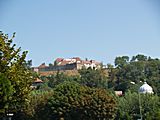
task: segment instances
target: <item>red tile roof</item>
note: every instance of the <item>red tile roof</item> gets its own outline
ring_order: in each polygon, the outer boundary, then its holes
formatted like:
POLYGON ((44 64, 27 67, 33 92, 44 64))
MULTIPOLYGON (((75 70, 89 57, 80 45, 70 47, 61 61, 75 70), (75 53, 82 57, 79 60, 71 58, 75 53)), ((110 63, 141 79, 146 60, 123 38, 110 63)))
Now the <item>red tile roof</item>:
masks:
POLYGON ((54 61, 59 62, 60 62, 64 60, 64 58, 58 58, 54 61))

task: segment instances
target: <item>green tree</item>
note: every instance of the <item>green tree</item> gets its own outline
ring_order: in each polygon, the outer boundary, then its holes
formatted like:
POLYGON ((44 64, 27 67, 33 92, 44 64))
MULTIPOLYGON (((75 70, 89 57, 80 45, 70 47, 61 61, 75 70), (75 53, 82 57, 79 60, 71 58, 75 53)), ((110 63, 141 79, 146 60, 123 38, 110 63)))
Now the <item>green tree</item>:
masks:
POLYGON ((92 88, 84 86, 82 86, 79 84, 75 82, 65 82, 61 84, 60 84, 54 89, 54 93, 52 97, 49 101, 48 103, 48 107, 50 110, 50 116, 47 118, 58 120, 62 119, 69 120, 90 120, 88 119, 97 120, 106 120, 113 119, 115 115, 116 109, 116 103, 113 97, 109 95, 106 91, 106 90, 98 88, 92 88))
POLYGON ((2 97, 6 98, 10 98, 8 99, 4 99, 5 101, 6 102, 1 101, 0 103, 2 107, 3 106, 5 107, 0 109, 2 109, 6 108, 6 111, 1 110, 4 111, 0 114, 3 115, 6 113, 4 112, 11 112, 18 113, 16 112, 22 110, 24 104, 27 100, 28 95, 30 90, 30 86, 33 78, 32 77, 31 71, 30 71, 27 63, 25 60, 27 52, 25 51, 21 53, 21 48, 15 48, 16 45, 12 43, 13 38, 15 37, 15 32, 10 40, 8 37, 8 35, 6 35, 1 32, 0 33, 0 75, 2 75, 5 77, 1 77, 1 85, 3 86, 7 86, 6 88, 2 87, 1 92, 1 94, 5 95, 7 95, 2 97), (6 105, 7 103, 7 109, 6 107, 5 103, 6 105), (6 93, 8 90, 8 94, 6 93), (12 94, 12 98, 11 96, 12 94))
POLYGON ((117 73, 117 69, 115 69, 113 65, 109 64, 107 64, 107 68, 108 76, 107 75, 108 83, 108 88, 110 89, 114 89, 115 85, 115 81, 117 80, 116 73, 117 73))
POLYGON ((13 92, 13 86, 12 88, 11 83, 1 72, 0 74, 0 115, 3 113, 5 113, 5 109, 8 109, 9 103, 7 102, 11 99, 13 92))
POLYGON ((130 120, 138 120, 136 119, 140 118, 140 105, 141 107, 141 108, 143 119, 149 120, 147 119, 155 120, 159 120, 160 116, 157 115, 159 115, 160 105, 160 98, 156 95, 144 94, 132 93, 129 91, 124 95, 126 96, 118 98, 119 105, 118 107, 118 111, 116 119, 121 120, 127 119, 130 120))
POLYGON ((78 81, 79 77, 78 79, 78 76, 69 76, 65 74, 62 72, 60 74, 59 70, 55 75, 52 75, 45 77, 48 81, 48 86, 52 88, 56 87, 57 85, 64 82, 65 81, 78 81))
POLYGON ((131 61, 136 61, 134 60, 141 61, 146 61, 147 60, 147 56, 141 54, 137 54, 139 55, 133 56, 131 61))
POLYGON ((117 57, 116 56, 115 63, 115 68, 108 68, 109 77, 108 78, 109 87, 111 87, 115 89, 116 90, 121 90, 124 92, 126 92, 129 88, 131 91, 131 86, 133 91, 133 88, 130 83, 134 81, 136 85, 140 85, 140 82, 142 82, 146 80, 153 88, 155 93, 159 95, 160 91, 160 60, 156 58, 154 59, 150 57, 145 56, 140 54, 137 55, 132 57, 132 58, 129 62, 129 58, 127 56, 117 57))
POLYGON ((29 120, 42 120, 47 119, 47 118, 49 115, 48 109, 46 105, 48 101, 53 94, 54 93, 53 90, 45 91, 37 90, 35 90, 31 92, 29 96, 29 101, 25 106, 25 108, 22 115, 21 113, 18 118, 15 119, 18 120, 24 120, 22 119, 29 120))
POLYGON ((108 88, 107 73, 108 72, 103 69, 95 69, 97 70, 89 68, 88 69, 82 68, 84 69, 79 70, 80 76, 80 84, 85 85, 91 87, 105 88, 106 89, 108 88))
POLYGON ((115 66, 122 67, 126 64, 127 64, 128 60, 129 62, 129 57, 127 56, 123 56, 121 57, 116 57, 115 62, 115 66))

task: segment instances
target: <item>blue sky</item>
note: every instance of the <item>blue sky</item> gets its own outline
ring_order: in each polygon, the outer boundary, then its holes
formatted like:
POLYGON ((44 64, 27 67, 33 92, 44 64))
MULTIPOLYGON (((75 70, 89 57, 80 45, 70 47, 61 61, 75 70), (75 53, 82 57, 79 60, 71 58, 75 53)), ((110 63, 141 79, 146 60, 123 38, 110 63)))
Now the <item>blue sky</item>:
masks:
POLYGON ((48 64, 49 63, 53 63, 53 60, 59 57, 69 58, 78 56, 84 59, 85 58, 93 59, 107 63, 113 63, 116 56, 120 56, 125 55, 132 56, 140 53, 154 57, 160 57, 160 8, 160 3, 156 0, 88 0, 0 0, 0 30, 10 35, 14 32, 16 32, 16 37, 14 41, 17 45, 22 47, 22 50, 28 50, 29 52, 27 59, 33 59, 33 65, 36 66, 44 62, 48 64))

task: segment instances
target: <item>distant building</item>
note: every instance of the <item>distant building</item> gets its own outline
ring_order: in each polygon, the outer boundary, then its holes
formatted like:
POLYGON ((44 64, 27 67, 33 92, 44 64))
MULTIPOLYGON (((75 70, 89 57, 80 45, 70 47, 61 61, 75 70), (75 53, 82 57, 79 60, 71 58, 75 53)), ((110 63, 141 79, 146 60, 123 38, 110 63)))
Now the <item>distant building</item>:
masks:
POLYGON ((43 84, 43 81, 38 78, 32 83, 31 88, 34 89, 43 84))
POLYGON ((122 91, 115 91, 115 95, 120 96, 124 95, 123 94, 122 91))
POLYGON ((101 63, 97 61, 93 60, 82 60, 78 57, 74 57, 72 58, 66 58, 68 59, 62 58, 57 58, 54 62, 54 64, 47 66, 46 67, 45 63, 41 64, 39 67, 35 67, 32 69, 36 72, 40 72, 51 71, 66 70, 78 70, 84 68, 82 67, 87 68, 97 69, 101 67, 101 63))

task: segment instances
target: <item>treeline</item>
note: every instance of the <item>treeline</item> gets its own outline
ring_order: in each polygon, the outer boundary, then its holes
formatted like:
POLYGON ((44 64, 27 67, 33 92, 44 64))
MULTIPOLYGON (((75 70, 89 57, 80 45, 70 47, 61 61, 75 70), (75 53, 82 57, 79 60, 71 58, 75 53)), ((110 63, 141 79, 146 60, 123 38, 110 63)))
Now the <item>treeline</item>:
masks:
POLYGON ((84 120, 138 120, 141 116, 145 119, 150 120, 160 120, 160 98, 159 94, 160 86, 160 60, 149 57, 142 55, 137 55, 130 58, 127 56, 115 57, 115 65, 108 64, 106 69, 90 69, 92 68, 78 70, 79 75, 75 76, 69 76, 60 72, 54 75, 45 76, 41 76, 31 71, 31 61, 25 61, 25 59, 27 52, 21 52, 20 48, 16 49, 14 44, 12 42, 13 36, 10 40, 7 35, 6 35, 1 32, 0 35, 0 119, 4 119, 8 117, 9 113, 13 113, 12 119, 15 120, 84 120), (138 90, 145 80, 147 83, 153 87, 154 94, 138 94, 138 90), (39 85, 35 90, 31 88, 32 83, 37 77, 42 80, 43 80, 43 84, 39 85), (116 96, 114 91, 123 91, 123 96, 116 96))
POLYGON ((138 88, 142 85, 144 81, 148 81, 146 82, 153 87, 154 93, 160 95, 160 60, 157 58, 154 59, 141 54, 137 54, 139 55, 134 56, 130 59, 128 56, 116 57, 115 62, 115 67, 114 69, 113 65, 108 64, 109 79, 108 84, 109 84, 109 88, 113 88, 115 90, 121 90, 124 92, 130 90, 134 92, 138 92, 138 88), (133 84, 134 82, 134 86, 133 84))

